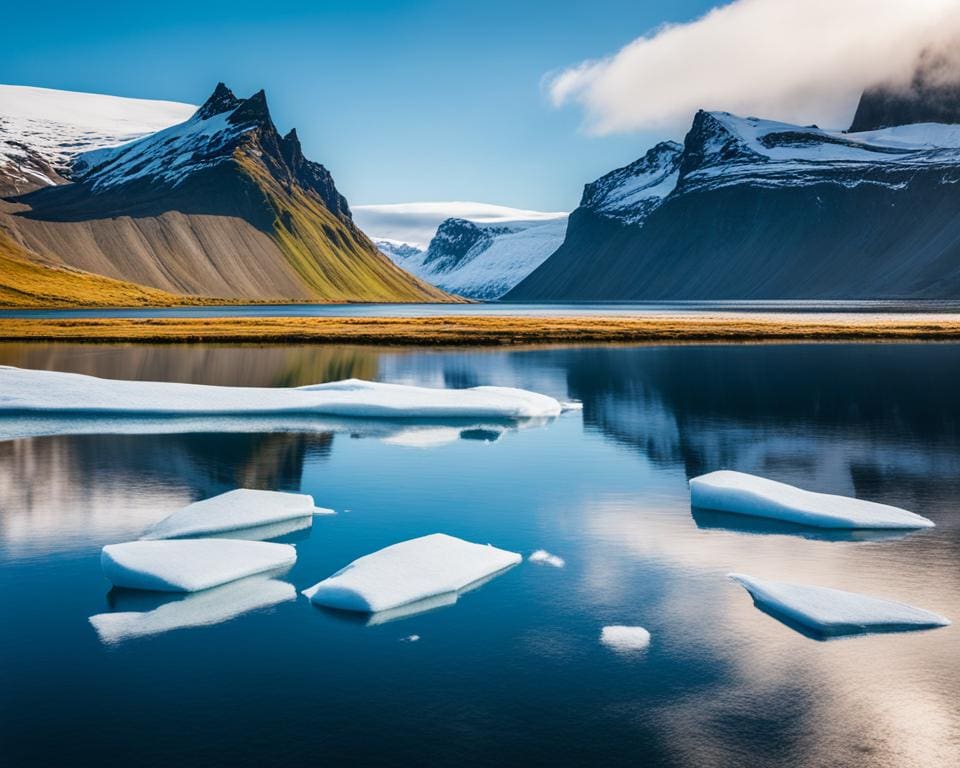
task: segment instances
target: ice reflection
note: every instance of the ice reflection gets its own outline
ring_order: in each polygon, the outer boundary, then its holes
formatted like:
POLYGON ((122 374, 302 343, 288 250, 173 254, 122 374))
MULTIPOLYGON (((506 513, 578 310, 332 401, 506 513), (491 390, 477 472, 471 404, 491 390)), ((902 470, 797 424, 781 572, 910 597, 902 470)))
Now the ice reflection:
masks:
POLYGON ((104 644, 113 645, 134 639, 161 634, 180 629, 216 625, 245 614, 295 600, 297 596, 293 585, 276 579, 259 577, 251 577, 211 589, 190 594, 180 599, 166 600, 136 592, 116 589, 111 591, 111 606, 120 610, 90 616, 89 621, 104 644), (135 608, 140 610, 122 610, 125 608, 135 608))

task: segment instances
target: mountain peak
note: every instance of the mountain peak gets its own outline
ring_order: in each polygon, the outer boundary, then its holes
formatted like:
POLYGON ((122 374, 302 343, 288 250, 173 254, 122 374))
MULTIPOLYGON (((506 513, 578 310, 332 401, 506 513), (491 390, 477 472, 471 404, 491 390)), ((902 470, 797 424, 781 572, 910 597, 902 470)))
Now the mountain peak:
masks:
POLYGON ((242 101, 229 118, 229 122, 235 125, 239 125, 251 123, 264 124, 272 122, 266 100, 265 90, 261 89, 247 99, 242 101))
POLYGON ((201 119, 207 119, 215 115, 232 110, 239 106, 241 102, 235 95, 223 82, 219 82, 214 91, 204 104, 197 111, 196 116, 201 119))

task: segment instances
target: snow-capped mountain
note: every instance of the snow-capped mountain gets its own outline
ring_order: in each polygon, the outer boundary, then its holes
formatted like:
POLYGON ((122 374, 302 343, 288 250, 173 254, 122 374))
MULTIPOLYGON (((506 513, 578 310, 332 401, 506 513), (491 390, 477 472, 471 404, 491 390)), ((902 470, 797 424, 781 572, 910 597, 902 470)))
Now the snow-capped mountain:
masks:
MULTIPOLYGON (((99 133, 74 131, 71 152, 48 142, 60 123, 19 136, 38 137, 28 150, 56 172, 25 194, 0 204, 0 224, 24 250, 28 257, 174 293, 242 299, 416 301, 444 299, 443 293, 404 272, 383 256, 354 223, 347 201, 338 191, 327 168, 305 158, 295 129, 282 136, 274 125, 263 90, 243 100, 221 83, 199 109, 180 121, 134 140, 108 147, 125 131, 141 132, 156 115, 171 117, 181 109, 164 106, 153 112, 142 104, 125 112, 115 104, 117 114, 136 114, 138 120, 119 119, 114 129, 106 115, 98 125, 99 133)), ((91 126, 76 116, 85 95, 74 95, 56 114, 69 114, 77 126, 91 126)))
POLYGON ((827 130, 717 112, 698 112, 683 144, 660 144, 636 162, 587 185, 580 206, 571 216, 563 246, 509 294, 510 300, 591 299, 619 300, 960 297, 960 112, 951 115, 952 123, 911 123, 911 117, 925 112, 901 95, 900 111, 883 111, 883 122, 903 121, 858 132, 827 130))
POLYGON ((493 300, 503 295, 544 261, 563 241, 567 216, 561 214, 547 219, 483 222, 475 222, 459 218, 449 218, 441 223, 425 252, 408 245, 402 253, 381 247, 397 264, 413 274, 447 291, 471 298, 493 300))
POLYGON ((187 120, 196 110, 196 106, 182 103, 118 97, 22 86, 0 85, 0 194, 22 193, 39 186, 61 183, 68 174, 73 159, 82 152, 118 145, 187 120))

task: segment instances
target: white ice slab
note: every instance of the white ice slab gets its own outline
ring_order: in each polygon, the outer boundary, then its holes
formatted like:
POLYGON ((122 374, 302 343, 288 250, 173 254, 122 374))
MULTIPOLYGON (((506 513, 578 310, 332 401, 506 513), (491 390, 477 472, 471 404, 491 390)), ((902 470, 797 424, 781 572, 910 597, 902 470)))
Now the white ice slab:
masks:
POLYGON ((228 539, 210 539, 138 541, 104 546, 101 555, 101 565, 105 576, 117 587, 172 592, 192 592, 210 588, 256 574, 282 569, 291 566, 296 560, 296 551, 291 545, 228 539))
POLYGON ((558 568, 562 568, 566 565, 564 559, 545 550, 539 549, 529 555, 528 561, 540 565, 547 565, 558 568))
POLYGON ((442 419, 479 418, 514 420, 558 416, 562 410, 561 403, 552 397, 516 388, 487 386, 464 389, 441 389, 363 381, 355 379, 294 388, 227 387, 178 383, 111 380, 76 374, 0 366, 0 414, 71 414, 179 416, 192 415, 318 415, 366 418, 442 419))
POLYGON ((934 523, 926 518, 896 507, 852 498, 808 491, 775 481, 745 473, 721 470, 690 479, 691 503, 696 507, 752 516, 771 518, 799 524, 829 528, 852 529, 913 529, 933 527, 934 523))
POLYGON ((951 622, 943 616, 902 603, 831 588, 764 580, 741 574, 729 574, 731 578, 745 587, 759 607, 777 616, 801 625, 821 635, 828 636, 874 632, 903 631, 947 626, 951 622))
POLYGON ((171 539, 214 535, 273 525, 303 518, 310 520, 314 514, 334 514, 332 510, 316 507, 312 495, 249 489, 237 489, 186 506, 166 517, 147 530, 141 538, 146 540, 157 539, 171 539))
POLYGON ((644 628, 639 626, 612 625, 603 627, 601 634, 601 643, 617 651, 639 651, 647 648, 650 643, 650 632, 644 628))
POLYGON ((396 609, 414 603, 452 595, 455 601, 456 594, 478 581, 488 578, 522 561, 519 554, 484 545, 472 543, 444 534, 432 534, 393 545, 357 559, 330 577, 302 592, 316 604, 338 609, 372 613, 396 609))
POLYGON ((174 630, 219 624, 244 614, 296 599, 296 589, 289 583, 262 577, 252 577, 207 590, 191 594, 181 599, 165 603, 150 611, 119 611, 91 616, 89 620, 103 643, 113 644, 132 639, 160 634, 174 630))

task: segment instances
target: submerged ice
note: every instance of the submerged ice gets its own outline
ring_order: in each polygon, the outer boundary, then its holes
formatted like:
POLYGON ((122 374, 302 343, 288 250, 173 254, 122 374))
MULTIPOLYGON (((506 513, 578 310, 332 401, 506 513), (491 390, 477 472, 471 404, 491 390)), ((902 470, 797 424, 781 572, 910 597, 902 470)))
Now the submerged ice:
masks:
POLYGON ((141 538, 146 540, 159 539, 171 539, 201 536, 221 535, 225 533, 257 529, 298 520, 306 521, 299 528, 307 527, 314 514, 333 514, 332 510, 316 507, 312 496, 304 494, 248 489, 237 489, 186 506, 161 520, 146 531, 141 538))
POLYGON ((821 636, 832 636, 876 632, 906 631, 947 626, 951 622, 940 615, 899 602, 831 588, 764 580, 741 574, 730 574, 730 578, 741 584, 751 595, 758 607, 774 616, 799 625, 821 636))
POLYGON ((316 415, 359 418, 443 419, 473 418, 515 420, 558 416, 563 409, 560 402, 549 396, 511 387, 482 386, 465 389, 442 389, 364 381, 356 379, 290 388, 238 387, 177 383, 112 380, 77 374, 0 366, 0 414, 55 414, 125 416, 143 415, 158 416, 316 415))
POLYGON ((903 509, 883 504, 852 498, 809 491, 768 479, 740 472, 721 470, 690 479, 691 503, 695 507, 752 516, 771 518, 803 525, 844 529, 915 529, 933 527, 934 523, 926 518, 903 509))
POLYGON ((206 589, 257 574, 278 571, 293 565, 296 560, 296 550, 291 545, 263 542, 213 538, 169 540, 136 541, 104 546, 101 553, 101 564, 104 575, 117 587, 168 592, 193 592, 206 589))
POLYGON ((455 603, 457 594, 476 583, 491 577, 522 560, 521 555, 486 545, 477 544, 444 534, 437 533, 398 543, 359 558, 328 578, 303 591, 315 604, 343 610, 373 613, 428 603, 433 607, 455 603))

